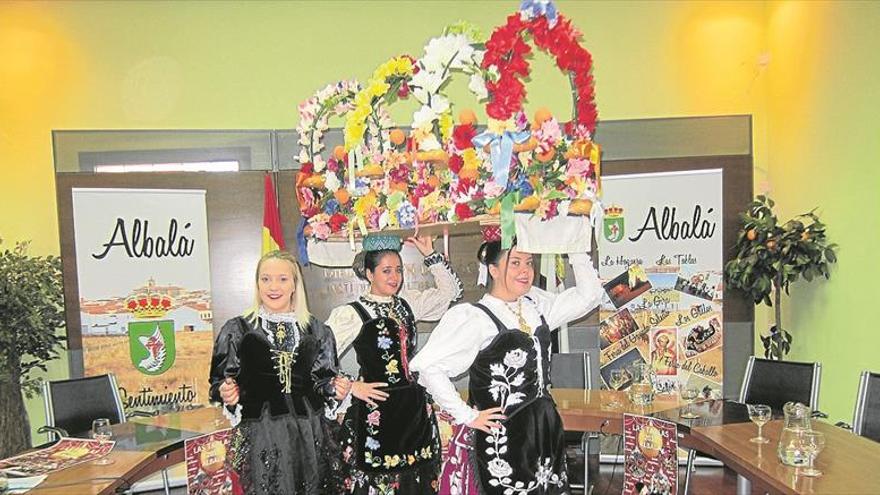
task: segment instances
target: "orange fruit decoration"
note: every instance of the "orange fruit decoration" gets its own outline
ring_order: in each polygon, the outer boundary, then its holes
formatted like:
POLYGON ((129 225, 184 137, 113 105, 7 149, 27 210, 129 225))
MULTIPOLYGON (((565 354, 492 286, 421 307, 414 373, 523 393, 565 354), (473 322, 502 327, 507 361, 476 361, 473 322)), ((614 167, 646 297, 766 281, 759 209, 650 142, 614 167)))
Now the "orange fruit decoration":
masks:
POLYGON ((389 138, 392 144, 396 146, 402 145, 406 141, 406 136, 404 132, 400 129, 394 129, 390 131, 389 138))
POLYGON ((475 112, 471 109, 463 109, 459 114, 459 122, 463 125, 474 124, 478 121, 475 112))
POLYGON ((346 188, 340 188, 334 192, 334 196, 340 204, 345 204, 350 200, 350 195, 346 188))
POLYGON ((556 152, 555 148, 551 148, 551 149, 544 153, 540 153, 535 156, 541 162, 550 162, 555 158, 556 152))
POLYGON ((333 155, 336 160, 339 161, 343 160, 346 155, 345 151, 344 146, 340 145, 338 145, 334 147, 333 151, 333 155))
POLYGON ((549 109, 545 107, 541 107, 536 111, 535 116, 535 123, 539 126, 544 122, 552 118, 552 114, 549 109))

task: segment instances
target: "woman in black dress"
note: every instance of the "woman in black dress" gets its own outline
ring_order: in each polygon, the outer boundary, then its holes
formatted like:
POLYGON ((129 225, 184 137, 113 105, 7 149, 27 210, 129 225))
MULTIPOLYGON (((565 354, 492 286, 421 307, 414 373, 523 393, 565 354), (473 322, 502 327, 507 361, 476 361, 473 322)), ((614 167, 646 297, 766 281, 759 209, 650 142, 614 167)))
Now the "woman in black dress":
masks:
POLYGON ((559 294, 552 294, 532 286, 534 275, 533 255, 516 250, 516 246, 502 250, 500 240, 489 240, 482 245, 478 253, 479 261, 488 267, 491 283, 489 292, 478 303, 456 305, 444 315, 425 346, 412 363, 412 369, 419 373, 419 380, 440 406, 453 417, 459 432, 450 444, 450 455, 444 468, 442 493, 471 494, 547 494, 558 495, 570 493, 565 463, 563 427, 549 390, 551 330, 582 316, 598 305, 604 292, 587 253, 569 254, 577 285, 559 294), (450 379, 465 372, 470 373, 468 403, 462 400, 450 379))
POLYGON ((297 494, 320 495, 327 493, 334 460, 326 434, 325 406, 334 406, 337 365, 335 342, 331 331, 309 314, 299 265, 288 252, 274 251, 262 256, 256 270, 256 308, 244 316, 234 318, 225 323, 215 341, 210 373, 210 389, 212 400, 223 402, 235 428, 232 461, 237 483, 246 494, 297 494))
POLYGON ((350 347, 356 352, 360 379, 346 382, 340 380, 338 392, 355 398, 345 414, 343 456, 348 465, 344 491, 357 494, 408 495, 434 494, 437 490, 441 459, 438 429, 431 402, 411 372, 409 364, 415 353, 417 342, 416 321, 437 320, 462 291, 460 282, 441 255, 433 251, 432 240, 426 237, 408 239, 425 257, 424 263, 434 278, 436 287, 420 291, 403 289, 403 273, 400 255, 401 240, 393 236, 370 235, 364 239, 364 251, 355 262, 355 274, 370 282, 369 290, 355 301, 334 309, 327 321, 339 344, 339 356, 350 347))

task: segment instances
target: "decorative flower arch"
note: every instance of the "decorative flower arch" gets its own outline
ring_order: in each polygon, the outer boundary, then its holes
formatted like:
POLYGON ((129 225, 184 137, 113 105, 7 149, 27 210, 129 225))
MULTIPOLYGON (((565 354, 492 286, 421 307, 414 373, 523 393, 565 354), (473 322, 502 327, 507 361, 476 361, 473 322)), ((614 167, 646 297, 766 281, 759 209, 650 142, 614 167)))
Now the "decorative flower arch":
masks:
POLYGON ((486 44, 486 52, 481 66, 490 74, 490 80, 486 83, 489 99, 486 109, 488 115, 494 119, 508 120, 521 110, 526 93, 522 79, 530 74, 529 62, 525 58, 532 51, 527 42, 527 34, 531 36, 538 48, 554 56, 557 66, 568 75, 571 86, 573 102, 572 128, 565 129, 572 136, 588 132, 590 138, 594 132, 598 115, 594 99, 593 77, 591 73, 592 59, 590 53, 579 44, 580 33, 563 15, 554 13, 537 15, 530 11, 523 11, 509 16, 505 25, 498 27, 492 34, 486 44))

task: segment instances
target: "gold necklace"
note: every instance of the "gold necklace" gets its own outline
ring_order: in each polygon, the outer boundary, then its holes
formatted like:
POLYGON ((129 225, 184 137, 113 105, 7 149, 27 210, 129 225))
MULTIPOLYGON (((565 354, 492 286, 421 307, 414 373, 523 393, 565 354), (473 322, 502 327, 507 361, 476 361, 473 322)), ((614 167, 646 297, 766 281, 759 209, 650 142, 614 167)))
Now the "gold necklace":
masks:
POLYGON ((518 299, 516 309, 514 309, 507 303, 508 307, 516 316, 518 321, 519 329, 525 333, 531 335, 532 329, 528 324, 525 319, 522 313, 522 298, 518 299))

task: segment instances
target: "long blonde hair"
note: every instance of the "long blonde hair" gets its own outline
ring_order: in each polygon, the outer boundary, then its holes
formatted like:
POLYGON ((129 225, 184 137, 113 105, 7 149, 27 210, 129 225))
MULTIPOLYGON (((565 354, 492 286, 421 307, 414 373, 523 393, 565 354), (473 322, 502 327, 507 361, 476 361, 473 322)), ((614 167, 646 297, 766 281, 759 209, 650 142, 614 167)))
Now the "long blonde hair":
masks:
POLYGON ((265 254, 260 258, 255 271, 255 296, 254 305, 248 312, 249 317, 255 317, 262 303, 259 292, 259 276, 262 265, 266 260, 276 259, 284 261, 290 265, 294 280, 295 291, 293 293, 291 302, 298 321, 303 328, 307 326, 311 317, 308 307, 307 298, 303 281, 302 271, 298 262, 290 253, 280 250, 275 250, 265 254))

